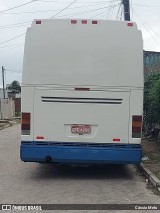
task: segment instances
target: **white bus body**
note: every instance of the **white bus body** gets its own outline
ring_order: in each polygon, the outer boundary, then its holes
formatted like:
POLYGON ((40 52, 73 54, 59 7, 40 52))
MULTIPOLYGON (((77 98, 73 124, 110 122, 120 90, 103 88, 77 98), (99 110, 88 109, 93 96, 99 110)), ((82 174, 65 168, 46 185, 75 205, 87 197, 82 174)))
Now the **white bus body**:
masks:
POLYGON ((22 128, 20 156, 23 161, 40 162, 67 163, 90 163, 105 164, 103 163, 137 164, 141 162, 142 149, 141 148, 141 128, 143 108, 143 47, 142 36, 135 23, 118 21, 90 20, 59 20, 37 20, 33 21, 32 26, 27 29, 25 45, 22 84, 22 128))

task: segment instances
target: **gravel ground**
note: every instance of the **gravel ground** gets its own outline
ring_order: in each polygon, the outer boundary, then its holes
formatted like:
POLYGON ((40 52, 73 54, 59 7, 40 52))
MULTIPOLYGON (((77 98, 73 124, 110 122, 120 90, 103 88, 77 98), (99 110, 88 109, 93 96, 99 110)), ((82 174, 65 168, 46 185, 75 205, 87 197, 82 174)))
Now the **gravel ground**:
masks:
MULTIPOLYGON (((66 203, 72 204, 76 203, 89 204, 95 203, 96 204, 138 204, 160 204, 160 197, 154 194, 154 192, 147 187, 144 178, 135 166, 129 165, 125 166, 121 165, 95 166, 91 166, 86 168, 82 167, 76 167, 47 165, 35 163, 26 163, 21 161, 19 157, 20 135, 20 124, 2 130, 0 130, 0 197, 1 203, 6 203, 29 204, 33 203, 38 204, 57 204, 66 203)), ((83 212, 104 212, 102 211, 80 211, 83 212)), ((58 213, 63 211, 54 211, 58 213)), ((67 211, 71 213, 76 211, 67 211)), ((132 211, 123 211, 128 213, 132 211)), ((48 213, 52 211, 44 211, 48 213)), ((111 211, 113 212, 121 212, 119 211, 111 211)), ((106 212, 111 212, 109 211, 103 211, 106 212)), ((138 211, 141 212, 146 212, 144 211, 138 211)), ((150 212, 154 211, 146 211, 150 212)))

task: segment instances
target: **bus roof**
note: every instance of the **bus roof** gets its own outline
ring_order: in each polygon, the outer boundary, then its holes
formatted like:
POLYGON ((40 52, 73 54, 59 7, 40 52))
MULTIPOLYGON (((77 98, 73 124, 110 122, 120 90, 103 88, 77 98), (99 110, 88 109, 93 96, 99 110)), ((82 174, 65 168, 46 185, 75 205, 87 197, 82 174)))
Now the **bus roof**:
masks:
POLYGON ((69 19, 51 19, 43 20, 34 20, 30 28, 27 29, 25 45, 23 69, 22 85, 64 85, 99 86, 128 87, 143 87, 143 45, 141 32, 137 28, 136 24, 132 22, 120 21, 93 20, 69 19))

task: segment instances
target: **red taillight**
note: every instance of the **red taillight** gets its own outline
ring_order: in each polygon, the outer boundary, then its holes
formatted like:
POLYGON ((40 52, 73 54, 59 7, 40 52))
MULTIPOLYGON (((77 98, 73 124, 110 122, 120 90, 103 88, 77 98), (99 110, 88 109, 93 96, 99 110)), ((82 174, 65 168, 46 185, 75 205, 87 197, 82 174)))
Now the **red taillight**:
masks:
POLYGON ((130 22, 126 24, 128 25, 126 26, 133 27, 133 23, 130 22))
POLYGON ((113 138, 113 142, 120 142, 120 139, 118 138, 113 138))
POLYGON ((95 21, 92 21, 92 24, 97 24, 97 21, 93 20, 95 21))
POLYGON ((44 139, 44 137, 42 136, 37 136, 36 139, 44 139))
POLYGON ((135 116, 132 116, 132 138, 141 138, 142 130, 142 116, 137 115, 133 115, 135 116))
POLYGON ((21 134, 24 135, 30 135, 30 124, 31 114, 29 113, 22 113, 21 116, 21 134))
POLYGON ((36 20, 36 24, 41 24, 41 20, 36 20))
POLYGON ((71 20, 71 24, 76 24, 77 22, 77 20, 71 20))
POLYGON ((82 24, 87 24, 87 20, 82 20, 82 22, 81 20, 82 24))

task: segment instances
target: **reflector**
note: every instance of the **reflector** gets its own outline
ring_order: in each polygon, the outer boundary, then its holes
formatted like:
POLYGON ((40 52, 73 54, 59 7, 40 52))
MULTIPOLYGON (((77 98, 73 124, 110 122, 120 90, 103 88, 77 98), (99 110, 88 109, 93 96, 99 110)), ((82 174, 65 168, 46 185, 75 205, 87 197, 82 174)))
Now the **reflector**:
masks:
POLYGON ((87 24, 87 20, 82 20, 82 24, 87 24))
POLYGON ((71 24, 76 24, 77 22, 77 20, 71 20, 71 24))
POLYGON ((92 24, 97 24, 97 21, 93 20, 95 21, 92 21, 92 24))
POLYGON ((127 23, 127 26, 133 27, 133 23, 127 23))
POLYGON ((36 139, 44 139, 44 137, 42 136, 37 136, 36 139))
POLYGON ((41 24, 41 20, 37 20, 36 23, 37 24, 41 24))
POLYGON ((115 142, 119 142, 121 140, 118 138, 113 138, 114 143, 115 142))

